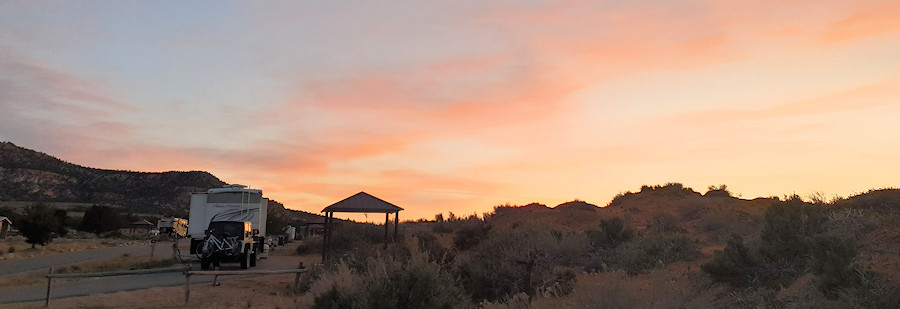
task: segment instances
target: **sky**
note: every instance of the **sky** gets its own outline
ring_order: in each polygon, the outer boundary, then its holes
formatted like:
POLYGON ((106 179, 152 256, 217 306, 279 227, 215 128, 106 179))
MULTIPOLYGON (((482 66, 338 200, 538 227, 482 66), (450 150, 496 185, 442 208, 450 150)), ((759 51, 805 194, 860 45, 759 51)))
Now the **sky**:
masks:
POLYGON ((640 186, 678 182, 704 193, 709 185, 727 184, 732 192, 745 198, 821 193, 831 198, 900 185, 900 5, 897 1, 719 1, 601 1, 0 1, 0 139, 84 166, 152 172, 205 170, 230 183, 249 184, 292 209, 314 212, 362 190, 404 208, 401 219, 433 218, 436 213, 480 214, 502 204, 542 203, 551 206, 577 199, 604 206, 619 192, 639 190, 640 186))

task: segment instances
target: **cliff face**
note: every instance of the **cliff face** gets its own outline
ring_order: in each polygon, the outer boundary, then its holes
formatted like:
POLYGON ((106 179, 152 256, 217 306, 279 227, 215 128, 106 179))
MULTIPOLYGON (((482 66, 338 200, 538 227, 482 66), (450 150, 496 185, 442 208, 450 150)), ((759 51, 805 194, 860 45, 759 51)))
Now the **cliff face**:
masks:
POLYGON ((199 192, 215 187, 221 187, 225 183, 209 173, 201 171, 150 173, 100 169, 85 167, 66 162, 49 155, 20 147, 8 142, 0 142, 0 201, 36 201, 93 203, 119 205, 130 208, 159 210, 164 209, 187 209, 190 192, 199 192))

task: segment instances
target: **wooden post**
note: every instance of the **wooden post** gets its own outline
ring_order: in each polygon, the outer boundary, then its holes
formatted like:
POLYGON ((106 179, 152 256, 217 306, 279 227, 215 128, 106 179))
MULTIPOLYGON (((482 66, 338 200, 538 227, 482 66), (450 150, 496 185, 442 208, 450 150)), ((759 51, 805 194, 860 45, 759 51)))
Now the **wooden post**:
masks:
POLYGON ((327 211, 325 214, 323 234, 322 237, 323 241, 322 254, 322 263, 325 264, 327 255, 327 250, 329 246, 329 238, 328 236, 330 229, 329 213, 327 211))
MULTIPOLYGON (((45 304, 45 308, 49 308, 49 303, 51 296, 51 291, 52 277, 48 277, 48 282, 47 286, 45 304)), ((48 274, 52 274, 53 272, 53 267, 50 267, 49 270, 48 274)))
POLYGON ((389 213, 385 213, 385 226, 384 243, 384 247, 387 248, 388 240, 389 231, 388 233, 389 226, 389 213))
POLYGON ((190 290, 190 275, 191 267, 189 266, 185 272, 185 298, 184 303, 185 307, 189 302, 190 290))
POLYGON ((399 212, 398 210, 395 214, 395 219, 394 224, 395 222, 394 236, 393 240, 396 241, 398 236, 399 218, 399 212))
MULTIPOLYGON (((299 286, 300 272, 296 273, 294 283, 294 289, 296 290, 299 286)), ((302 269, 304 268, 303 264, 304 264, 301 260, 299 263, 298 269, 302 269)))

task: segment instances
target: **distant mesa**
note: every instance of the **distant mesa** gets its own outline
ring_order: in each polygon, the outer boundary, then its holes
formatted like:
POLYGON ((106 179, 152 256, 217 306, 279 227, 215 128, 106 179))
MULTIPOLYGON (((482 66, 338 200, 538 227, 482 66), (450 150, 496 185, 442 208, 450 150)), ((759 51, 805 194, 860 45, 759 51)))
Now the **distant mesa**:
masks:
POLYGON ((67 162, 46 154, 17 146, 10 142, 0 142, 0 201, 38 201, 105 204, 159 211, 170 209, 178 209, 187 207, 190 192, 204 191, 210 188, 221 187, 225 183, 208 172, 198 171, 141 172, 100 169, 82 166, 67 162))

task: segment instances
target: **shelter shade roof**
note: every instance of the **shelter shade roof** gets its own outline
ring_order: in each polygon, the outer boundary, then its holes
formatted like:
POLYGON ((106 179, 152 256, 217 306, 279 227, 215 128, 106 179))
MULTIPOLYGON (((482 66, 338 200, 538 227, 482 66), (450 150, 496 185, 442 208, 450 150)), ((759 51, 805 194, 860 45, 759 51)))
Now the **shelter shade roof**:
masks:
POLYGON ((394 213, 403 210, 402 208, 380 199, 364 192, 359 192, 359 193, 333 204, 323 209, 322 212, 340 212, 363 213, 394 213))
POLYGON ((153 226, 154 224, 144 219, 142 219, 131 223, 130 225, 135 226, 153 226))

